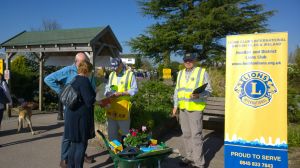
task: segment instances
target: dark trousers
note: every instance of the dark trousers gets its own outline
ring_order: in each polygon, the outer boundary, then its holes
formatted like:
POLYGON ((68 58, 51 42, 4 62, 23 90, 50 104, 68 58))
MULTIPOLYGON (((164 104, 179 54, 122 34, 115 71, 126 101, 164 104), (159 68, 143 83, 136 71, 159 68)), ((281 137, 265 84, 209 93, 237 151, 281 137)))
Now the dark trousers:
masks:
POLYGON ((0 109, 0 125, 1 125, 3 117, 4 111, 4 109, 0 109))
POLYGON ((68 156, 68 168, 83 168, 84 159, 85 153, 87 146, 87 141, 85 142, 81 142, 75 143, 77 142, 71 142, 71 144, 68 156))
POLYGON ((61 151, 61 160, 68 160, 68 156, 71 144, 71 142, 68 138, 67 140, 63 134, 62 138, 61 151))
POLYGON ((63 105, 60 101, 59 99, 58 101, 58 114, 59 116, 63 116, 63 110, 64 112, 63 108, 63 105))
MULTIPOLYGON (((61 160, 68 160, 68 155, 71 143, 72 142, 68 139, 66 139, 64 133, 62 137, 61 152, 61 160)), ((66 108, 64 111, 65 123, 67 123, 68 119, 67 115, 66 114, 66 108)))

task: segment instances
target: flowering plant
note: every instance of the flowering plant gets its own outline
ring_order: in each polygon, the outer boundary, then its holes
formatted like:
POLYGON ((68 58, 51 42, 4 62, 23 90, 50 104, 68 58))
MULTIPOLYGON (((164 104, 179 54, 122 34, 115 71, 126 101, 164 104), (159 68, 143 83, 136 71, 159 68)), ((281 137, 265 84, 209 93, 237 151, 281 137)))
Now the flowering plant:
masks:
POLYGON ((135 147, 148 145, 149 141, 151 137, 151 135, 147 133, 147 129, 144 125, 141 130, 135 129, 130 129, 129 132, 123 140, 124 141, 124 145, 127 146, 135 147))

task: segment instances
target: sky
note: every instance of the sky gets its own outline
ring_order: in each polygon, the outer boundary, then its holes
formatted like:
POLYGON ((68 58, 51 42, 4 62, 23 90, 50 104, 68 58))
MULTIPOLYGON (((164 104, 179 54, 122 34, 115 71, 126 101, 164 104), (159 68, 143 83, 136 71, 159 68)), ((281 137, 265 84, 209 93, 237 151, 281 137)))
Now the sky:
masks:
MULTIPOLYGON (((143 16, 136 0, 25 0, 2 0, 0 3, 0 14, 1 18, 0 23, 0 43, 1 43, 24 30, 30 31, 33 28, 40 28, 43 20, 55 20, 61 25, 63 29, 97 27, 110 25, 112 29, 122 46, 124 55, 125 54, 131 53, 130 46, 126 45, 126 42, 135 37, 145 32, 146 28, 155 22, 155 20, 147 16, 143 16)), ((289 32, 289 52, 293 52, 298 44, 300 46, 300 0, 256 0, 257 3, 265 4, 265 10, 276 10, 276 14, 267 21, 268 27, 272 32, 289 32)))

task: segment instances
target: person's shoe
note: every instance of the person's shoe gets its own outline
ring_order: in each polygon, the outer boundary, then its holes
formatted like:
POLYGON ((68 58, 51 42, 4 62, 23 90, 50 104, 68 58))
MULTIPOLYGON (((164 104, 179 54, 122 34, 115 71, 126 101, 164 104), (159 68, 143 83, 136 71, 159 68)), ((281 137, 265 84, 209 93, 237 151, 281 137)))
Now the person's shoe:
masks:
POLYGON ((90 156, 90 157, 85 154, 84 159, 84 160, 86 163, 90 163, 90 164, 95 162, 94 158, 90 156))
POLYGON ((57 119, 58 120, 64 120, 63 114, 58 114, 57 119))
POLYGON ((60 163, 60 167, 63 168, 67 168, 67 164, 66 160, 61 160, 60 163))
POLYGON ((192 166, 193 162, 193 161, 190 160, 185 158, 182 158, 180 162, 178 163, 180 167, 188 167, 192 166))

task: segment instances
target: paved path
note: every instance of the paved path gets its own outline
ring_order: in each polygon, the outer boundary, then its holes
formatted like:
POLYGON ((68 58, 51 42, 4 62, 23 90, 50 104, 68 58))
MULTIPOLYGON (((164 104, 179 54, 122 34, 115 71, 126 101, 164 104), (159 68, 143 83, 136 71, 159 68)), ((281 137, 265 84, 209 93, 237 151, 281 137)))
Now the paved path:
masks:
MULTIPOLYGON (((17 122, 17 118, 12 118, 8 120, 4 120, 2 124, 2 131, 0 131, 0 167, 7 168, 57 168, 60 160, 60 150, 61 138, 63 130, 63 122, 58 122, 56 119, 57 114, 41 114, 32 116, 33 128, 37 134, 33 136, 28 130, 24 130, 22 133, 16 134, 17 122)), ((204 130, 205 139, 204 148, 205 155, 208 167, 211 168, 222 168, 224 163, 223 152, 223 135, 210 130, 204 130)), ((94 141, 88 145, 87 154, 95 157, 96 162, 92 164, 84 164, 84 168, 98 168, 103 167, 109 168, 113 167, 113 163, 107 163, 106 161, 109 157, 106 151, 96 141, 94 141)), ((174 129, 167 134, 163 139, 167 144, 169 146, 182 151, 183 146, 180 138, 181 134, 178 130, 174 129)), ((164 162, 163 166, 169 168, 169 167, 176 168, 179 160, 179 154, 174 153, 164 162)))

